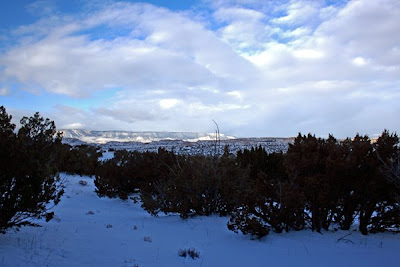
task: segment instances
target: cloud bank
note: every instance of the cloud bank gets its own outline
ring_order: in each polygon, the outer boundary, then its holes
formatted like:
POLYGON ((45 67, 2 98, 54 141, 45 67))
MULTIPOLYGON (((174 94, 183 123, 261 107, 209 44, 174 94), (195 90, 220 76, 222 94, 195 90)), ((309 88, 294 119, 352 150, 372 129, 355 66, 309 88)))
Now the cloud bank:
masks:
POLYGON ((79 12, 66 14, 54 11, 53 5, 34 24, 20 26, 8 34, 14 43, 0 54, 0 94, 6 107, 8 99, 23 91, 35 94, 62 96, 65 102, 47 103, 46 115, 54 119, 59 127, 82 128, 101 130, 213 131, 213 118, 217 121, 223 132, 239 136, 292 136, 300 132, 312 132, 325 137, 329 132, 339 137, 351 136, 358 132, 374 135, 386 128, 399 131, 400 67, 400 2, 396 0, 310 1, 258 1, 244 0, 228 1, 202 1, 189 10, 177 11, 144 3, 114 2, 83 9, 79 12), (97 95, 105 95, 95 102, 90 100, 97 95), (71 104, 71 99, 82 104, 71 104))

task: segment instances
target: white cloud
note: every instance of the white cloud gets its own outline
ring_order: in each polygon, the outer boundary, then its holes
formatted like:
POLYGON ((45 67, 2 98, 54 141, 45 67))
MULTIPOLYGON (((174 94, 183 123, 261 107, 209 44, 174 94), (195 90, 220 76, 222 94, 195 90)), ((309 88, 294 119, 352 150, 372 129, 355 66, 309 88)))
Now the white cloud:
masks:
POLYGON ((90 16, 85 20, 79 23, 71 23, 55 28, 44 38, 39 41, 24 43, 7 52, 1 60, 5 66, 5 76, 14 77, 27 86, 32 85, 43 87, 46 91, 75 96, 88 96, 94 91, 104 89, 108 84, 117 84, 126 88, 139 88, 155 90, 164 88, 166 85, 189 86, 218 83, 220 79, 230 79, 235 80, 241 74, 251 75, 253 71, 252 66, 233 51, 199 23, 192 21, 184 15, 178 14, 153 6, 136 4, 134 5, 118 4, 105 11, 101 11, 90 16), (122 24, 131 30, 134 34, 113 39, 103 39, 91 40, 88 35, 81 35, 78 31, 88 29, 88 25, 92 27, 113 27, 122 24), (143 39, 137 39, 137 35, 147 36, 143 39))
POLYGON ((177 105, 179 102, 179 100, 177 99, 161 99, 159 102, 161 108, 164 109, 170 109, 177 105))
POLYGON ((265 14, 259 11, 258 11, 251 9, 235 7, 230 7, 228 8, 221 8, 217 10, 214 14, 214 16, 218 21, 223 22, 231 22, 239 20, 244 21, 250 20, 257 21, 258 21, 265 18, 265 14))
POLYGON ((298 49, 300 50, 295 50, 293 53, 295 57, 303 59, 319 59, 323 57, 324 56, 323 52, 317 50, 309 49, 298 49))
POLYGON ((353 64, 357 66, 363 66, 367 64, 367 60, 366 60, 362 57, 355 57, 352 61, 353 64))
POLYGON ((239 91, 229 91, 231 92, 227 92, 227 95, 231 96, 238 99, 243 99, 243 96, 241 92, 239 91))
POLYGON ((394 33, 398 30, 400 11, 400 2, 394 0, 364 1, 351 1, 334 17, 322 24, 317 31, 316 35, 326 37, 330 36, 335 45, 344 48, 343 53, 353 53, 357 56, 370 58, 378 64, 391 65, 398 65, 400 61, 400 55, 396 54, 393 49, 400 43, 400 36, 394 33))
POLYGON ((5 87, 1 88, 0 89, 0 96, 6 96, 10 94, 10 92, 9 88, 5 87))
POLYGON ((375 133, 385 128, 399 130, 397 123, 400 78, 400 54, 398 28, 400 24, 400 3, 396 0, 369 1, 365 0, 342 1, 340 5, 324 5, 325 1, 284 1, 220 0, 206 2, 211 11, 202 13, 202 19, 192 19, 189 13, 173 11, 147 4, 113 3, 78 17, 55 15, 14 31, 14 36, 20 36, 20 43, 0 55, 0 83, 7 85, 16 80, 26 90, 43 90, 51 94, 80 98, 83 102, 105 89, 116 88, 118 92, 107 100, 85 109, 61 105, 56 106, 53 113, 60 125, 96 129, 163 130, 213 131, 212 119, 216 119, 225 132, 236 135, 294 135, 300 131, 326 135, 329 131, 342 137, 358 132, 375 133), (373 122, 380 112, 384 118, 373 122))
POLYGON ((54 2, 47 0, 37 0, 27 5, 26 10, 33 15, 37 16, 38 15, 46 16, 50 15, 54 13, 56 9, 54 2))
POLYGON ((319 14, 320 5, 318 1, 295 1, 290 1, 286 9, 287 15, 279 17, 272 20, 273 23, 281 24, 296 25, 300 25, 313 19, 319 14))
POLYGON ((285 37, 286 38, 301 37, 302 36, 311 34, 311 29, 307 27, 299 27, 292 30, 288 30, 282 33, 281 32, 281 36, 285 37))
POLYGON ((82 129, 86 126, 84 124, 77 122, 79 123, 72 123, 64 125, 62 125, 60 129, 82 129))

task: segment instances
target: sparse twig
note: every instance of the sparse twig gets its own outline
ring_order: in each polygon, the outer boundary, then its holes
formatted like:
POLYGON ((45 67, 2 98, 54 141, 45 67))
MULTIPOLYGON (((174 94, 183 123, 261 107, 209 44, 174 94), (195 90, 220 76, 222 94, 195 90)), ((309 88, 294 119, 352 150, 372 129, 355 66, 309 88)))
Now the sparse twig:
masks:
POLYGON ((215 155, 219 156, 220 154, 220 144, 221 142, 220 137, 220 133, 219 126, 215 120, 213 118, 213 121, 216 126, 215 135, 216 135, 215 138, 215 155))
POLYGON ((347 237, 353 234, 351 233, 348 234, 338 239, 337 242, 341 241, 345 241, 346 243, 350 243, 354 244, 355 243, 351 240, 346 238, 347 237))
POLYGON ((309 251, 305 244, 302 242, 303 245, 307 253, 308 255, 309 253, 309 251))

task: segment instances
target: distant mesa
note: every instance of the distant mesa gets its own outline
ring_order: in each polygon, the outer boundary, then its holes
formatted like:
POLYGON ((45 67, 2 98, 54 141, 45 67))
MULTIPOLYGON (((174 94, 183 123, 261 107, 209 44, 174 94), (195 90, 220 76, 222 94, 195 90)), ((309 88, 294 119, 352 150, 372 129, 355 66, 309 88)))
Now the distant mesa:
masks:
MULTIPOLYGON (((109 142, 134 142, 147 143, 166 140, 178 140, 187 142, 191 142, 215 140, 215 133, 207 133, 185 132, 142 132, 120 131, 97 131, 77 129, 62 129, 64 140, 70 143, 78 144, 82 143, 105 144, 109 142)), ((235 139, 235 137, 222 134, 220 134, 220 140, 228 140, 235 139)))

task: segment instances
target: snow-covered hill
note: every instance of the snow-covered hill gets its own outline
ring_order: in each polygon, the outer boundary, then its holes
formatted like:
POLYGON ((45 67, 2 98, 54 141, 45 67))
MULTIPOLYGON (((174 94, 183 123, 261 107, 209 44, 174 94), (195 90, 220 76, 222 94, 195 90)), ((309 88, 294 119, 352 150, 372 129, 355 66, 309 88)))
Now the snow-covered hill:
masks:
POLYGON ((215 142, 215 134, 182 132, 133 132, 111 131, 68 130, 61 130, 63 133, 63 142, 74 146, 84 144, 93 144, 104 149, 126 150, 144 152, 146 151, 157 152, 160 146, 167 150, 180 154, 202 154, 206 155, 221 154, 225 146, 228 146, 231 153, 235 154, 239 150, 262 146, 270 153, 275 152, 285 152, 288 148, 288 143, 293 142, 293 138, 236 138, 232 136, 228 136, 221 134, 219 142, 215 142))
MULTIPOLYGON (((147 143, 155 141, 168 140, 178 140, 190 142, 193 142, 205 140, 215 140, 215 133, 206 133, 184 132, 140 132, 118 131, 96 131, 76 129, 64 129, 62 130, 64 138, 71 139, 79 140, 88 143, 100 144, 104 144, 108 142, 138 142, 147 143)), ((220 134, 220 139, 223 140, 234 139, 234 136, 227 136, 223 134, 220 134)))
POLYGON ((231 267, 240 266, 340 266, 364 266, 397 266, 400 261, 400 235, 389 233, 371 234, 363 237, 358 231, 343 231, 316 233, 309 230, 278 234, 272 233, 260 240, 253 240, 249 237, 229 231, 226 226, 227 217, 199 217, 183 220, 176 215, 152 217, 140 207, 140 203, 135 203, 131 200, 100 198, 94 193, 93 178, 64 175, 66 182, 65 193, 59 205, 54 208, 56 218, 47 223, 43 221, 41 228, 24 227, 18 232, 11 232, 0 236, 0 266, 12 267, 73 266, 121 266, 125 267, 170 266, 227 266, 231 267), (191 248, 200 253, 200 257, 196 259, 179 257, 179 250, 191 248), (79 184, 80 179, 87 182, 86 187, 79 184))

